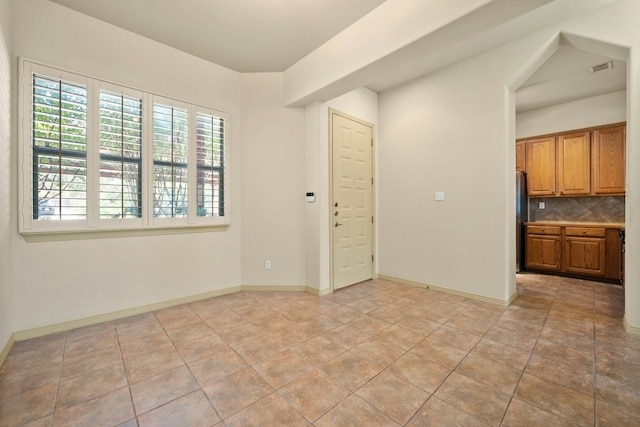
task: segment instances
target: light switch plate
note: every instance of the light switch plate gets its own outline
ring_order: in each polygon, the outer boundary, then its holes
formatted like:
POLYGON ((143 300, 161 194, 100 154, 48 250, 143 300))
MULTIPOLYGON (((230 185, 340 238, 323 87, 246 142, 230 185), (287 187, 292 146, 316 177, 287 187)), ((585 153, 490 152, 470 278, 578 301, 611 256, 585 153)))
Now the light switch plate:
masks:
POLYGON ((541 201, 539 203, 539 209, 545 209, 546 207, 546 206, 545 202, 541 201))
POLYGON ((445 193, 443 192, 435 192, 435 200, 438 201, 444 201, 445 199, 445 193))

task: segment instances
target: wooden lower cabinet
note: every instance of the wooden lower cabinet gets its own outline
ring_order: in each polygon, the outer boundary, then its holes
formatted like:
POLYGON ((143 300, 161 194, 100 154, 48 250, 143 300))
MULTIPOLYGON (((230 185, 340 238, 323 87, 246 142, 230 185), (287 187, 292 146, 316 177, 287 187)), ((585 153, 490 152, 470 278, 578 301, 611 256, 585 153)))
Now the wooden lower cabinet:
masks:
POLYGON ((529 268, 556 271, 561 271, 561 248, 559 236, 552 236, 528 234, 526 238, 526 267, 529 268))
POLYGON ((564 229, 564 262, 563 266, 565 271, 570 273, 603 276, 606 274, 606 252, 605 227, 594 227, 566 226, 564 229))
POLYGON ((569 236, 565 238, 564 245, 564 270, 571 273, 604 276, 606 273, 605 238, 596 238, 574 237, 569 236))
POLYGON ((570 224, 559 226, 555 224, 551 226, 535 223, 526 225, 525 265, 527 269, 552 272, 555 274, 581 276, 617 281, 622 280, 622 254, 619 228, 611 228, 570 224))

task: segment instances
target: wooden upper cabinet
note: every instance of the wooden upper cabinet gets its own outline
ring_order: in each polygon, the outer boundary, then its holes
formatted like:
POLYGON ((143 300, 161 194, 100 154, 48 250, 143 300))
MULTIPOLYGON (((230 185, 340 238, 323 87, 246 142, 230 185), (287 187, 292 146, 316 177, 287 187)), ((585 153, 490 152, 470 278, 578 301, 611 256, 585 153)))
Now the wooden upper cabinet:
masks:
POLYGON ((596 194, 624 194, 625 190, 625 143, 626 137, 625 126, 618 126, 614 127, 605 128, 594 131, 593 152, 594 158, 592 175, 593 177, 593 192, 596 194))
POLYGON ((588 195, 591 191, 591 147, 590 132, 582 132, 573 134, 565 134, 558 137, 558 195, 588 195))
POLYGON ((526 172, 526 142, 522 141, 516 143, 516 172, 526 172))
POLYGON ((528 194, 531 196, 553 196, 556 192, 556 138, 553 136, 526 141, 526 165, 528 194))

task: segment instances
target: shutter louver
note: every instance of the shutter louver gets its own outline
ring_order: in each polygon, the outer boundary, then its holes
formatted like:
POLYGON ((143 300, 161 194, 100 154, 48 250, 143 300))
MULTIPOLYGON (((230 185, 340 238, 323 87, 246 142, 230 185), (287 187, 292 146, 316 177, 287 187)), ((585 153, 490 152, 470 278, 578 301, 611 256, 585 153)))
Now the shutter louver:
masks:
POLYGON ((85 86, 34 74, 33 79, 32 142, 33 158, 33 200, 32 204, 34 220, 56 220, 86 219, 87 209, 87 91, 85 86))
POLYGON ((198 113, 196 119, 197 175, 197 215, 204 217, 215 217, 224 216, 224 205, 223 201, 224 177, 223 173, 224 163, 224 119, 217 117, 198 113))
POLYGON ((100 91, 100 219, 137 218, 142 217, 142 100, 104 91, 100 91))
POLYGON ((188 175, 187 171, 188 155, 188 111, 160 104, 153 104, 153 161, 154 165, 153 178, 153 214, 155 218, 187 217, 188 204, 188 175))

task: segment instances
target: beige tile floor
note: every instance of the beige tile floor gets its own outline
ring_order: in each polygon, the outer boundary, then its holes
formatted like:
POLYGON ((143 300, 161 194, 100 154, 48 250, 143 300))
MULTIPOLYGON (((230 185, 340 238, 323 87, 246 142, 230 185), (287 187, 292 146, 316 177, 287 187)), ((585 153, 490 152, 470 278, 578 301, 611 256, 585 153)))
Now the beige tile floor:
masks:
POLYGON ((509 308, 382 280, 367 281, 320 298, 304 293, 242 292, 17 343, 0 371, 0 426, 307 426, 628 426, 640 426, 640 338, 626 335, 621 324, 624 296, 621 287, 571 279, 525 274, 518 277, 518 298, 509 308))

